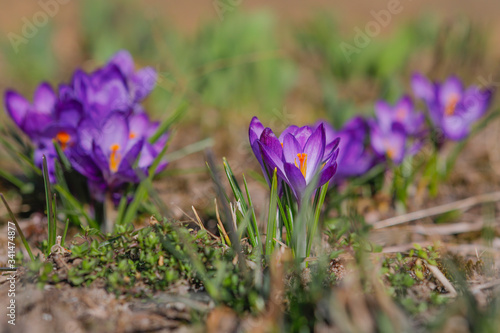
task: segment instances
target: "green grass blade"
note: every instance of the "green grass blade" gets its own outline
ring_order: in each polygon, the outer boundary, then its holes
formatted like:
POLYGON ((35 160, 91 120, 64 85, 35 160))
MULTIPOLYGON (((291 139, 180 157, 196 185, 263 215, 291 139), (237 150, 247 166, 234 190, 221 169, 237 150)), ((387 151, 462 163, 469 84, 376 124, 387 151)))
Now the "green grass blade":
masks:
POLYGON ((68 191, 58 184, 57 183, 54 187, 62 197, 68 201, 76 210, 76 211, 84 217, 87 222, 89 226, 95 229, 99 229, 99 226, 95 220, 91 218, 83 207, 78 201, 78 200, 71 195, 68 191))
POLYGON ((42 171, 36 166, 34 164, 28 157, 19 152, 18 151, 18 155, 22 161, 26 163, 31 169, 33 171, 37 174, 37 175, 42 176, 42 171))
POLYGON ((291 246, 291 236, 293 232, 293 228, 291 223, 290 222, 289 217, 285 211, 282 202, 282 200, 278 199, 278 201, 277 201, 281 219, 283 222, 285 226, 286 234, 286 242, 287 246, 291 246))
POLYGON ((277 182, 277 169, 275 169, 273 174, 272 181, 269 204, 268 220, 266 232, 266 240, 265 251, 266 255, 271 255, 274 250, 275 245, 275 241, 274 239, 276 235, 277 211, 277 204, 278 198, 277 187, 278 189, 277 182))
POLYGON ((179 105, 173 114, 162 123, 160 125, 155 133, 150 137, 149 142, 153 144, 154 143, 164 134, 169 130, 172 125, 180 120, 187 110, 188 104, 188 103, 184 101, 179 104, 179 105))
POLYGON ((30 247, 22 231, 16 218, 2 193, 0 193, 0 197, 4 204, 11 218, 13 223, 15 224, 24 246, 27 251, 29 255, 31 260, 33 261, 35 260, 30 247))
POLYGON ((49 177, 48 172, 47 160, 45 154, 42 158, 43 162, 43 175, 45 190, 46 203, 47 209, 48 231, 48 250, 50 253, 50 250, 55 243, 56 239, 56 235, 55 216, 53 215, 53 211, 52 196, 49 177))
POLYGON ((61 246, 65 247, 64 246, 66 237, 69 226, 70 219, 69 218, 67 219, 66 220, 65 226, 63 234, 61 241, 61 246))
POLYGON ((178 150, 171 153, 165 155, 165 159, 170 162, 172 162, 182 158, 188 155, 202 151, 213 146, 214 145, 214 141, 211 137, 206 139, 202 140, 186 146, 178 150))
POLYGON ((317 231, 319 223, 319 219, 321 211, 321 209, 325 200, 326 195, 328 191, 329 182, 328 182, 321 187, 319 197, 317 202, 316 203, 313 223, 312 227, 308 229, 308 239, 307 244, 306 257, 309 257, 311 251, 312 243, 317 231))
POLYGON ((245 211, 246 209, 246 202, 244 198, 244 196, 240 187, 228 162, 226 158, 223 158, 223 163, 225 172, 231 187, 233 193, 235 197, 236 201, 240 201, 242 204, 245 203, 245 211))
POLYGON ((26 186, 24 182, 23 182, 19 179, 10 173, 0 169, 0 177, 1 177, 8 181, 22 191, 26 186))
MULTIPOLYGON (((61 203, 63 207, 63 211, 73 224, 80 226, 81 223, 78 214, 73 213, 79 210, 73 206, 64 196, 60 195, 61 203)), ((70 193, 67 183, 64 177, 62 168, 59 162, 56 160, 55 167, 55 172, 57 184, 65 189, 68 194, 70 193)), ((57 191, 57 186, 53 188, 57 191)), ((70 195, 74 197, 71 193, 70 195)))
POLYGON ((158 155, 153 162, 148 171, 149 174, 147 178, 143 179, 139 185, 134 196, 134 198, 126 210, 124 218, 119 222, 122 224, 127 224, 132 222, 135 218, 140 205, 148 196, 147 186, 146 186, 145 182, 151 182, 159 165, 161 162, 168 148, 169 144, 166 144, 158 155))
POLYGON ((66 170, 70 170, 72 169, 71 164, 58 142, 54 140, 54 146, 56 150, 59 160, 64 168, 66 170))
POLYGON ((258 223, 253 204, 248 188, 247 182, 245 177, 243 174, 243 180, 247 197, 249 209, 251 210, 251 215, 252 213, 251 220, 252 224, 249 224, 248 228, 253 230, 253 237, 254 239, 252 245, 253 246, 255 247, 260 246, 261 242, 260 234, 258 226, 258 223))

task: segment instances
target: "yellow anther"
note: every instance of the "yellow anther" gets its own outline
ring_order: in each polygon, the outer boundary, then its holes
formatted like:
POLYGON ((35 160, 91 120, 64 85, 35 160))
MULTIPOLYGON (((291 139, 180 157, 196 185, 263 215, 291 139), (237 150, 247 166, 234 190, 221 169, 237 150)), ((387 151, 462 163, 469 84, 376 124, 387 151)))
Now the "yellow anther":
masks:
POLYGON ((110 169, 112 172, 116 172, 120 163, 121 159, 121 154, 117 151, 121 148, 120 147, 118 144, 114 144, 110 147, 111 151, 111 152, 109 160, 110 169))

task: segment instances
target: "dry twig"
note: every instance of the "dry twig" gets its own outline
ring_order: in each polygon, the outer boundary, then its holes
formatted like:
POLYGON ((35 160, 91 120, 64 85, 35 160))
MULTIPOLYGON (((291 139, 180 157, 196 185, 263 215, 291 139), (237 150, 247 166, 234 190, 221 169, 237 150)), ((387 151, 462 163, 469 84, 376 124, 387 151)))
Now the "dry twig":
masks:
POLYGON ((500 201, 500 191, 491 193, 474 196, 469 198, 446 204, 398 216, 377 222, 373 226, 374 229, 379 229, 409 222, 428 217, 443 214, 455 210, 465 210, 482 203, 500 201))

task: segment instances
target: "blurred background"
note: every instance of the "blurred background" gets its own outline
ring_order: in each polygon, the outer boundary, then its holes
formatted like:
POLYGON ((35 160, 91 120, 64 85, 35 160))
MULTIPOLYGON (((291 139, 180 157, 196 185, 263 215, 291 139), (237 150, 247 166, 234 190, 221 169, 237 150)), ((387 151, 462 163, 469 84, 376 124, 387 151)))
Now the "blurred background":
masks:
MULTIPOLYGON (((163 120, 172 114, 182 100, 189 102, 187 112, 175 127, 172 151, 206 138, 213 138, 217 157, 227 156, 236 174, 258 167, 248 147, 247 126, 252 116, 257 115, 264 124, 278 131, 292 123, 302 125, 324 117, 338 128, 355 113, 372 114, 374 101, 381 98, 392 102, 408 91, 411 73, 419 71, 439 81, 455 73, 469 84, 497 86, 500 81, 500 23, 498 17, 500 2, 486 0, 474 1, 387 0, 367 1, 274 1, 252 0, 174 1, 91 0, 81 1, 67 0, 11 1, 0 0, 3 9, 0 14, 0 91, 12 87, 30 98, 39 81, 48 81, 55 86, 61 82, 68 82, 76 67, 90 71, 104 64, 111 55, 122 48, 130 51, 138 67, 153 66, 160 73, 155 92, 146 100, 146 107, 154 119, 163 120)), ((157 185, 160 193, 174 193, 170 199, 174 206, 212 204, 213 196, 207 196, 206 188, 212 188, 205 171, 202 153, 172 163, 164 175, 179 175, 174 182, 164 182, 157 185)), ((492 124, 477 140, 480 144, 469 153, 476 161, 478 156, 491 174, 500 174, 498 124, 492 124)), ((15 168, 0 150, 0 168, 15 168)), ((0 122, 13 128, 13 123, 1 111, 0 122)), ((485 186, 498 186, 498 176, 493 181, 482 179, 485 186)))

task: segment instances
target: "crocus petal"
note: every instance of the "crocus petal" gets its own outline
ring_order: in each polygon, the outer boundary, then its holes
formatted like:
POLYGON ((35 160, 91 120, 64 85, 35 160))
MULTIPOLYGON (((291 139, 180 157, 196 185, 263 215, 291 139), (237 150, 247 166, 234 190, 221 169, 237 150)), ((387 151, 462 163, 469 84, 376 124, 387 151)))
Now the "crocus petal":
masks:
POLYGON ((412 77, 411 82, 412 90, 416 97, 421 99, 429 103, 435 102, 435 88, 434 84, 429 81, 429 80, 419 73, 415 73, 412 77))
POLYGON ((101 133, 94 123, 91 119, 85 119, 81 121, 78 127, 78 133, 77 131, 79 146, 87 153, 91 153, 94 140, 100 140, 101 136, 101 133))
POLYGON ((108 157, 109 154, 106 154, 96 142, 92 142, 92 157, 95 163, 102 172, 103 175, 106 180, 110 177, 110 167, 108 157))
POLYGON ((109 62, 114 64, 127 76, 129 76, 133 74, 134 70, 134 64, 133 59, 129 52, 125 50, 121 50, 116 53, 112 57, 109 62))
POLYGON ((80 102, 72 99, 73 100, 62 101, 58 103, 55 110, 55 114, 56 120, 60 123, 76 128, 81 120, 83 116, 84 111, 80 102))
POLYGON ((134 114, 130 116, 128 120, 129 128, 129 138, 127 146, 130 147, 140 140, 153 134, 154 131, 149 132, 151 125, 148 115, 144 113, 134 114))
POLYGON ((129 138, 129 131, 128 124, 126 120, 121 114, 115 113, 110 116, 104 123, 100 135, 100 139, 97 140, 97 144, 101 147, 102 151, 107 155, 109 155, 111 151, 111 147, 114 145, 118 145, 121 151, 125 150, 127 142, 129 138))
POLYGON ((34 113, 30 112, 27 116, 24 121, 23 128, 24 132, 33 140, 38 140, 40 136, 45 130, 54 120, 52 116, 47 114, 34 113))
POLYGON ((87 73, 86 73, 81 70, 76 70, 73 76, 72 80, 72 84, 74 95, 74 97, 81 101, 88 101, 87 97, 89 94, 90 82, 90 78, 87 73))
POLYGON ((341 137, 338 137, 335 139, 325 147, 325 154, 323 158, 323 162, 329 159, 334 152, 337 151, 341 141, 341 137))
POLYGON ((250 123, 249 128, 249 139, 251 146, 258 139, 259 139, 261 135, 264 130, 264 127, 257 117, 253 117, 250 123))
POLYGON ((286 179, 286 175, 285 175, 283 162, 280 156, 276 155, 275 151, 271 150, 268 146, 264 145, 261 141, 257 141, 259 145, 261 151, 263 162, 266 168, 266 173, 269 172, 271 177, 274 169, 277 169, 277 175, 282 179, 286 179))
POLYGON ((325 136, 326 144, 327 146, 338 137, 336 130, 333 127, 329 122, 323 120, 319 120, 314 126, 314 130, 315 129, 322 124, 324 124, 323 125, 325 132, 325 136))
POLYGON ((9 114, 18 127, 23 128, 24 121, 30 109, 30 103, 22 96, 16 92, 8 90, 5 95, 5 102, 6 108, 9 114))
POLYGON ((157 79, 157 72, 151 67, 147 67, 138 71, 132 76, 132 80, 134 88, 134 101, 137 102, 142 101, 145 97, 151 93, 156 85, 157 79))
POLYGON ((463 87, 462 83, 458 78, 453 76, 447 79, 444 83, 439 86, 438 93, 439 102, 442 107, 446 107, 451 103, 458 103, 462 99, 463 91, 463 87))
POLYGON ((291 187, 298 201, 300 201, 306 188, 306 182, 300 170, 296 166, 295 164, 289 163, 284 163, 284 169, 287 176, 287 182, 291 187))
POLYGON ((295 164, 297 163, 297 155, 303 153, 302 148, 299 143, 292 134, 288 134, 284 137, 283 146, 283 153, 284 159, 286 163, 295 164))
POLYGON ((92 158, 81 150, 75 149, 71 149, 69 152, 68 157, 71 162, 72 168, 87 178, 88 180, 103 183, 104 181, 101 169, 97 165, 92 158))
POLYGON ((37 143, 34 152, 34 164, 41 169, 43 165, 43 156, 45 156, 47 160, 47 170, 50 183, 56 183, 55 168, 55 161, 58 157, 57 153, 53 144, 51 140, 42 140, 37 143))
POLYGON ((407 131, 412 131, 415 126, 413 122, 413 118, 415 114, 414 107, 413 103, 409 96, 405 95, 397 102, 394 108, 394 121, 402 123, 407 131))
POLYGON ((469 131, 469 122, 460 115, 455 115, 447 117, 443 120, 442 126, 445 136, 452 140, 456 141, 464 139, 468 135, 469 131))
POLYGON ((261 135, 260 140, 260 142, 271 149, 277 156, 281 157, 282 155, 282 147, 280 142, 273 132, 270 128, 265 128, 261 135))
POLYGON ((144 139, 142 139, 135 144, 127 151, 125 155, 120 162, 119 167, 117 173, 120 174, 125 174, 129 175, 133 174, 134 176, 133 180, 140 180, 147 176, 146 174, 139 169, 135 171, 133 167, 143 147, 144 139))
POLYGON ((471 86, 465 91, 464 96, 461 107, 465 110, 463 114, 466 119, 470 121, 475 121, 482 117, 486 113, 487 109, 490 104, 492 95, 490 91, 481 91, 477 86, 471 86))
POLYGON ((387 131, 389 130, 392 123, 395 119, 394 110, 393 112, 393 107, 386 102, 384 101, 377 101, 375 105, 375 112, 379 126, 380 126, 382 131, 387 131))
POLYGON ((325 151, 325 133, 323 125, 321 124, 308 139, 304 147, 304 151, 307 155, 307 162, 306 183, 309 183, 312 179, 317 171, 322 161, 325 151))
POLYGON ((320 176, 318 186, 319 187, 323 186, 326 182, 330 181, 335 174, 337 170, 337 162, 333 160, 331 161, 334 161, 330 164, 325 166, 322 170, 320 174, 320 176))
POLYGON ((425 116, 423 113, 419 113, 414 115, 408 119, 410 121, 406 124, 405 128, 409 134, 417 136, 421 133, 425 122, 425 116))
POLYGON ((292 126, 289 126, 280 134, 279 139, 280 142, 284 142, 284 138, 287 134, 291 134, 295 136, 297 132, 299 129, 299 127, 295 125, 290 125, 292 126))
POLYGON ((312 128, 309 126, 304 126, 302 127, 297 129, 296 133, 294 135, 296 139, 299 143, 300 144, 302 149, 304 149, 306 143, 312 134, 312 128))
POLYGON ((412 112, 414 108, 414 105, 411 99, 408 95, 404 95, 395 105, 396 109, 400 109, 406 111, 405 113, 408 114, 412 112))
POLYGON ((56 101, 56 97, 54 92, 52 88, 48 83, 44 82, 45 83, 40 84, 35 92, 33 104, 35 113, 39 113, 49 115, 53 113, 54 108, 56 101))
POLYGON ((406 147, 406 142, 407 138, 405 128, 400 124, 396 122, 393 126, 390 137, 388 136, 390 150, 388 150, 389 156, 396 164, 400 164, 405 157, 406 147))

